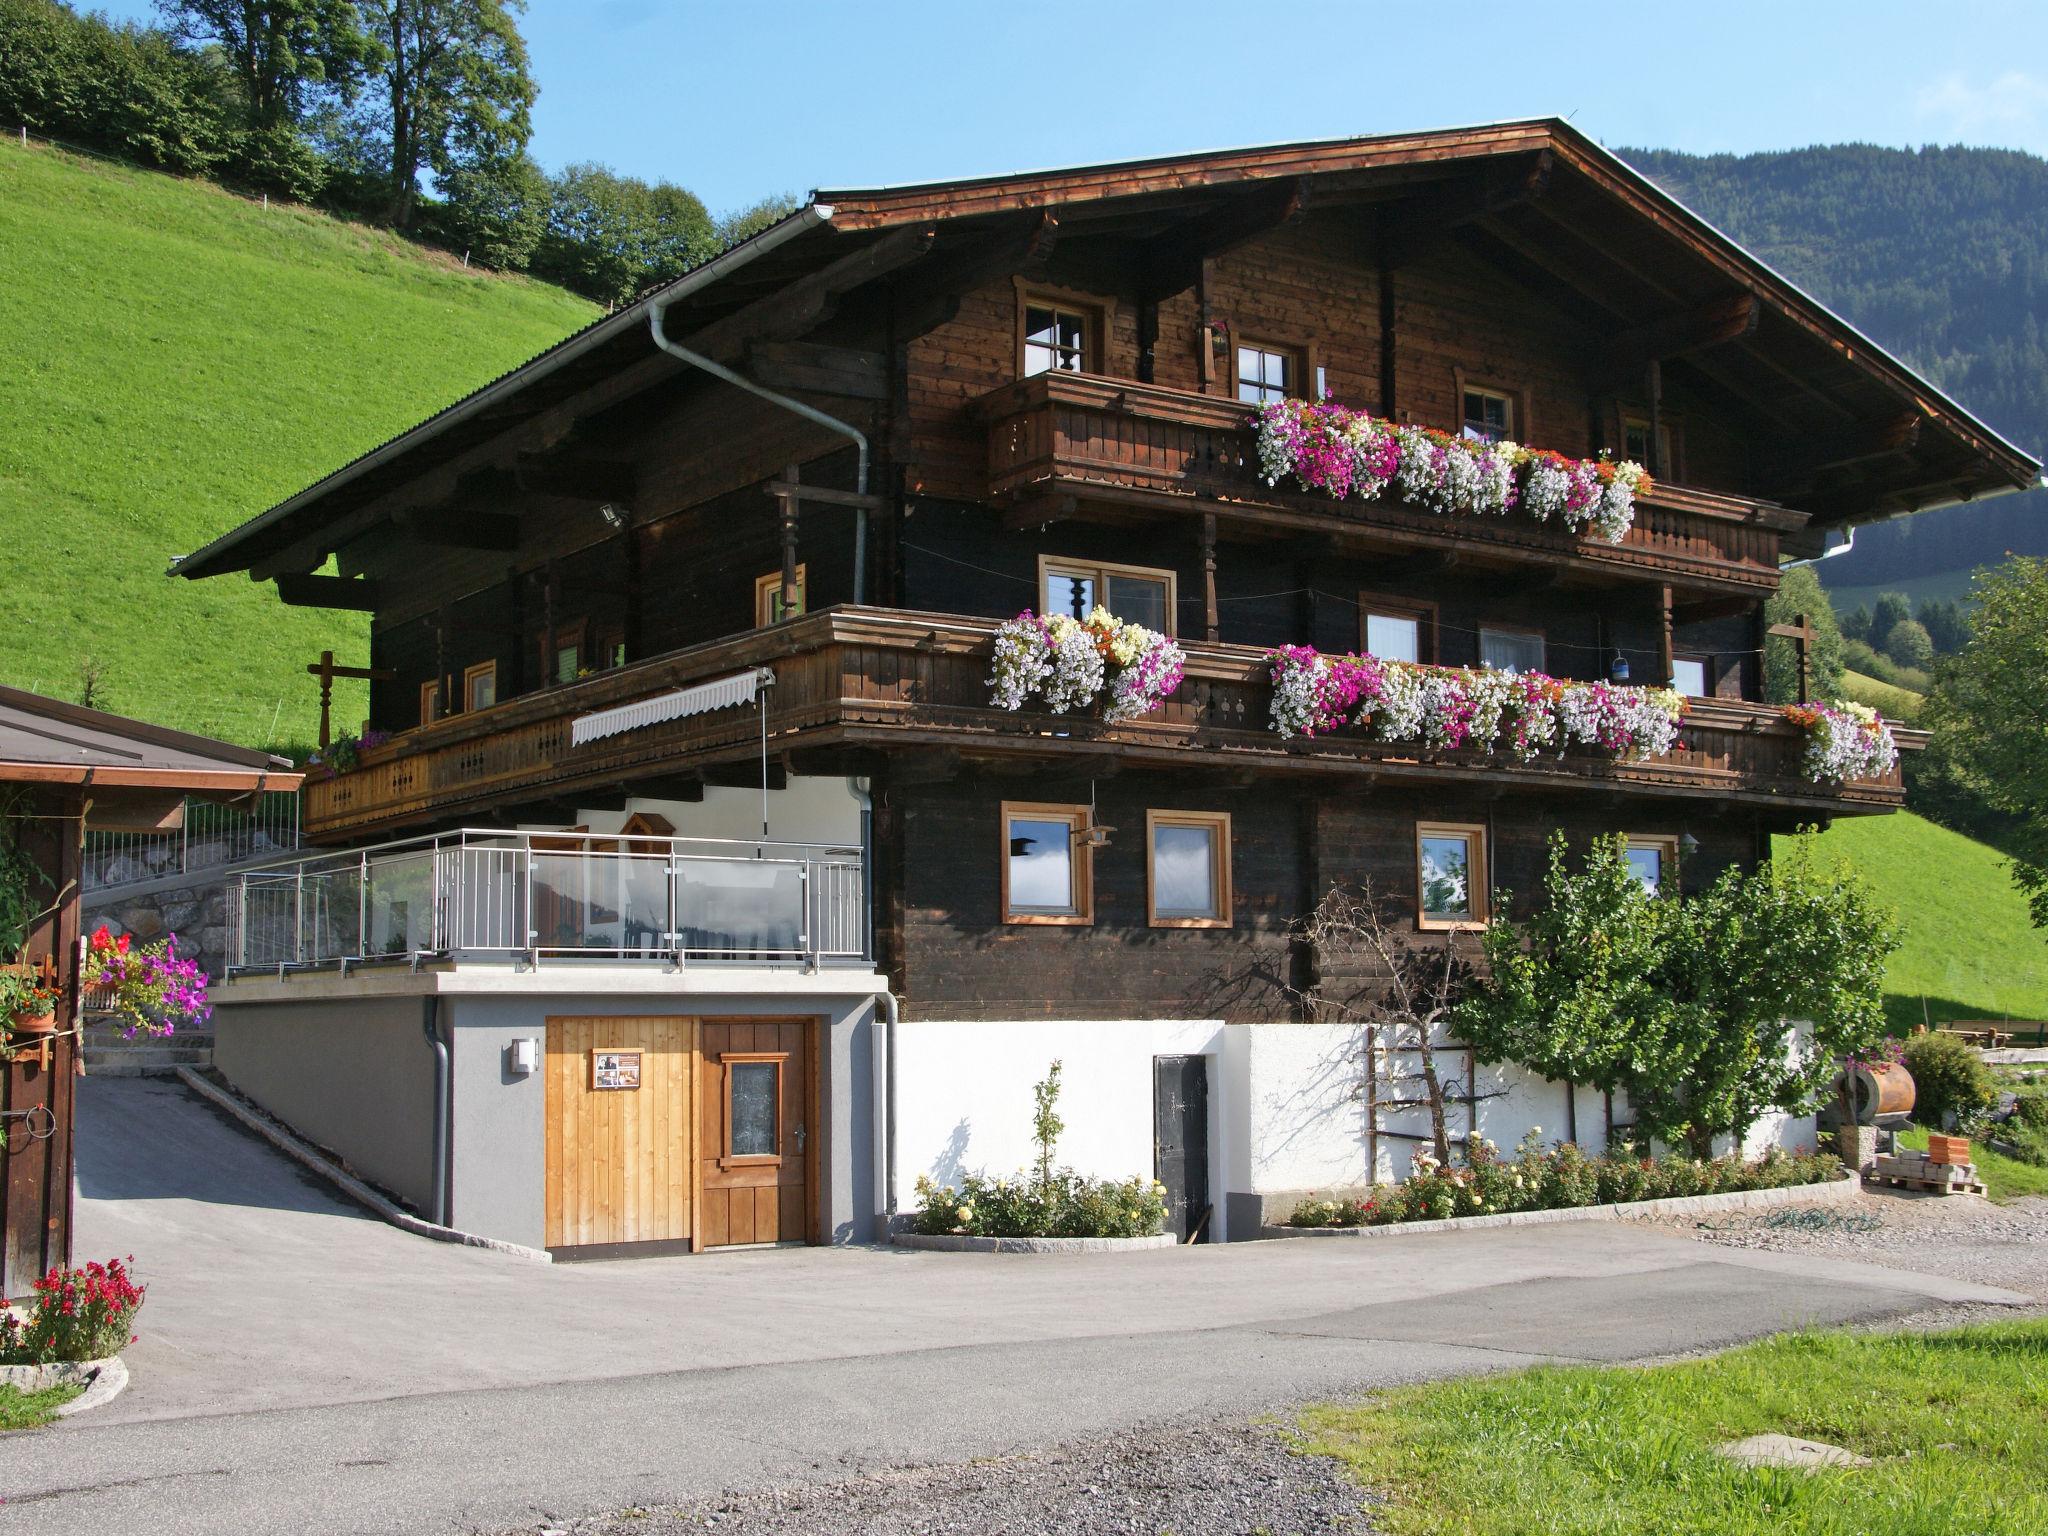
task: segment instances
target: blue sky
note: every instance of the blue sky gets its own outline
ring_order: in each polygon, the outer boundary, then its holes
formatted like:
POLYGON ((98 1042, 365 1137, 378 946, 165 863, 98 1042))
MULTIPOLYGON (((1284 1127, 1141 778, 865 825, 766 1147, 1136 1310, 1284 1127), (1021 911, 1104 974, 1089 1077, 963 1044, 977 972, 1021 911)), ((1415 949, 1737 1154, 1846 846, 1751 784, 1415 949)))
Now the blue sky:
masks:
MULTIPOLYGON (((1191 0, 952 0, 811 0, 532 0, 524 25, 541 89, 533 151, 550 170, 580 159, 687 185, 720 211, 774 192, 950 177, 1221 146, 1561 114, 1604 143, 1736 152, 1842 141, 1996 144, 2048 154, 2048 4, 1716 0, 1687 6, 1597 3, 1446 6, 1191 0)), ((114 13, 146 17, 149 0, 125 0, 114 13)))

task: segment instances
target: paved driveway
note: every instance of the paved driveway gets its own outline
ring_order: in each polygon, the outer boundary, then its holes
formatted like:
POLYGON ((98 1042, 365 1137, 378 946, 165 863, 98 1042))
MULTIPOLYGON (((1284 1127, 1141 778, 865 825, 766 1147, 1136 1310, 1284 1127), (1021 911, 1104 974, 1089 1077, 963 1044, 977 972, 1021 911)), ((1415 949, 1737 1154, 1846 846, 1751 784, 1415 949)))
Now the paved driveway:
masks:
POLYGON ((1054 1259, 819 1249, 552 1267, 417 1239, 363 1217, 194 1098, 164 1081, 88 1080, 79 1093, 79 1254, 133 1253, 150 1294, 129 1359, 135 1384, 110 1407, 0 1447, 5 1528, 26 1532, 444 1531, 543 1519, 888 1465, 999 1454, 1157 1420, 1247 1412, 1312 1396, 1547 1359, 1620 1360, 1727 1344, 1779 1328, 1892 1315, 1942 1300, 2007 1300, 2009 1293, 1869 1266, 1777 1254, 1723 1252, 1623 1225, 1571 1225, 1370 1242, 1308 1241, 1054 1259))

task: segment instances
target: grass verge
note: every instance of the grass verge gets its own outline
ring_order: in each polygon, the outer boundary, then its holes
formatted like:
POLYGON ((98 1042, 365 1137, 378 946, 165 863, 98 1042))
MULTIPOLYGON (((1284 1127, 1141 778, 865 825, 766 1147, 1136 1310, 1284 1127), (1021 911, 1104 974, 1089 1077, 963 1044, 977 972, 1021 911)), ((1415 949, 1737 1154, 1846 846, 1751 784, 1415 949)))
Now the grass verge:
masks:
MULTIPOLYGON (((1972 1159, 1986 1188, 1988 1198, 2000 1202, 2027 1196, 2048 1196, 2048 1169, 2005 1157, 1992 1150, 1980 1138, 1972 1141, 1972 1159)), ((1914 1127, 1901 1132, 1898 1139, 1901 1147, 1914 1150, 1926 1151, 1928 1133, 1924 1128, 1914 1127)))
POLYGON ((53 1420, 61 1406, 80 1394, 84 1388, 74 1385, 53 1387, 26 1393, 11 1385, 0 1384, 0 1432, 38 1427, 53 1420))
POLYGON ((1363 1405, 1312 1409, 1302 1420, 1308 1449, 1338 1458, 1359 1481, 1389 1497, 1374 1517, 1391 1536, 1636 1536, 1865 1536, 2016 1536, 2048 1530, 2048 1489, 2037 1473, 2048 1461, 2048 1323, 2019 1321, 1933 1333, 1813 1333, 1781 1337, 1708 1359, 1664 1366, 1552 1368, 1396 1390, 1363 1405), (1836 1443, 1875 1460, 1870 1468, 1806 1472, 1737 1466, 1713 1454, 1718 1444, 1773 1431, 1836 1443))

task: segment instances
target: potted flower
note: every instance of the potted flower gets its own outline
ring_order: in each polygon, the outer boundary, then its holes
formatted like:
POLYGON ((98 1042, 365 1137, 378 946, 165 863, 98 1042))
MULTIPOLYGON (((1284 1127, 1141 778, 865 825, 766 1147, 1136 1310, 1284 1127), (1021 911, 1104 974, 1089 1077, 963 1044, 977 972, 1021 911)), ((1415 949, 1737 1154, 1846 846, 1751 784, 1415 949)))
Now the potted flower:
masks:
POLYGON ((81 983, 94 996, 96 1007, 112 1015, 130 1039, 139 1033, 157 1036, 171 1035, 179 1026, 194 1027, 212 1017, 205 974, 196 961, 177 956, 175 935, 150 946, 133 947, 129 934, 116 937, 103 925, 90 936, 81 983))
POLYGON ((0 1018, 4 1018, 8 1037, 53 1035, 56 1028, 55 1010, 62 991, 53 980, 46 980, 39 969, 24 962, 0 969, 0 1018))

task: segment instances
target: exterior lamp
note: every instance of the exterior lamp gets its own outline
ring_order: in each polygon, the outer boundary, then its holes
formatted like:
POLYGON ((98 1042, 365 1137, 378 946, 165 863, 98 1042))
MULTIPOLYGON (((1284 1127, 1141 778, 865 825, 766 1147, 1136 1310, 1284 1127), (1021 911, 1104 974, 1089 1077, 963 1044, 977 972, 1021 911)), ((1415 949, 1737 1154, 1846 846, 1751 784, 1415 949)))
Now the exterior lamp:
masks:
POLYGON ((1682 833, 1678 844, 1681 855, 1689 859, 1698 853, 1701 846, 1697 838, 1688 830, 1682 833))

